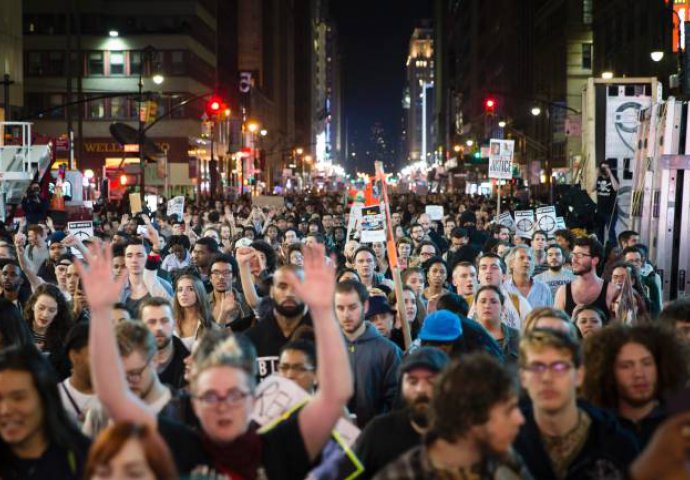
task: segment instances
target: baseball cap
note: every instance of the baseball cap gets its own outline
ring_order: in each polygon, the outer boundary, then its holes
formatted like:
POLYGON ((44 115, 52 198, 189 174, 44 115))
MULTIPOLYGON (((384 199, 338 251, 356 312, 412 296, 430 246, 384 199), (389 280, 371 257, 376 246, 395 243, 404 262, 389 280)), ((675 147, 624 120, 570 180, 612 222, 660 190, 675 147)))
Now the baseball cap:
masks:
POLYGON ((439 372, 449 363, 449 357, 445 352, 437 348, 431 347, 420 347, 405 356, 401 363, 400 370, 401 375, 414 369, 419 368, 423 368, 433 372, 439 372))
POLYGON ((394 313, 394 311, 391 307, 387 301, 386 297, 382 295, 377 295, 369 298, 368 303, 369 305, 365 317, 367 319, 375 315, 385 313, 394 313))
POLYGON ((56 231, 49 237, 48 242, 49 247, 50 246, 54 243, 58 243, 62 241, 67 235, 62 231, 56 231))
POLYGON ((439 310, 426 317, 419 333, 419 337, 421 341, 443 342, 448 343, 457 340, 463 333, 459 317, 455 314, 448 310, 439 310))

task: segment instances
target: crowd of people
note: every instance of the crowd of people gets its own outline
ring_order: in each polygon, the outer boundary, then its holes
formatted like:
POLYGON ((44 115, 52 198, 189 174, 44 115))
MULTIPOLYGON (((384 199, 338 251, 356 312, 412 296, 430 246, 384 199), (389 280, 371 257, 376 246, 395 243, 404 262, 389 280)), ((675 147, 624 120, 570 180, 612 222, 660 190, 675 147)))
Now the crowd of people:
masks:
POLYGON ((687 298, 664 303, 662 283, 636 231, 623 231, 604 247, 595 234, 567 229, 523 235, 495 221, 495 202, 482 196, 392 194, 389 207, 394 242, 363 243, 346 195, 285 196, 283 207, 260 207, 249 197, 186 204, 183 215, 166 215, 164 206, 157 212, 121 212, 112 204, 93 213, 95 236, 84 240, 41 211, 31 211, 15 230, 8 222, 0 230, 0 479, 245 479, 364 478, 387 479, 610 479, 657 480, 690 478, 690 308, 687 298), (269 424, 259 425, 255 410, 263 383, 275 380, 293 382, 308 400, 291 406, 269 424), (344 421, 358 435, 346 443, 338 432, 344 421), (442 205, 444 218, 433 220, 425 209, 442 205))

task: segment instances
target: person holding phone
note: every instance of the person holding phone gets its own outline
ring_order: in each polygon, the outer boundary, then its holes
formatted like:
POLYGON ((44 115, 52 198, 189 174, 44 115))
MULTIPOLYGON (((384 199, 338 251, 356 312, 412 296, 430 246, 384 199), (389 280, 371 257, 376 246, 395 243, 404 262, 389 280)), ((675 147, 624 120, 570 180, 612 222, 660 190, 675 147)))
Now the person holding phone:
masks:
POLYGON ((607 235, 608 237, 608 243, 617 244, 615 229, 618 215, 616 205, 617 193, 620 187, 618 180, 611 170, 610 165, 605 161, 599 165, 595 188, 597 198, 596 229, 597 235, 603 244, 607 244, 607 235))

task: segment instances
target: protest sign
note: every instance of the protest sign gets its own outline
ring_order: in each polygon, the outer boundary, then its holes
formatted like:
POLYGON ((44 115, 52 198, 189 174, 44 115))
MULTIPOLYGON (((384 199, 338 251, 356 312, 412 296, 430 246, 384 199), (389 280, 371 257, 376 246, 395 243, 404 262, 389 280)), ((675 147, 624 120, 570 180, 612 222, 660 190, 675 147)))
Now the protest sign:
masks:
POLYGON ((515 218, 515 235, 526 238, 531 238, 534 225, 534 210, 523 210, 514 212, 515 218))
POLYGON ((363 205, 359 205, 353 205, 351 208, 348 221, 347 236, 347 240, 354 238, 353 235, 358 238, 360 228, 362 212, 363 205))
POLYGON ((557 229, 556 224, 556 210, 554 206, 546 206, 542 207, 538 207, 536 210, 536 225, 535 229, 542 230, 547 233, 548 236, 552 236, 554 231, 557 229))
MULTIPOLYGON (((67 227, 69 234, 73 235, 82 242, 94 236, 94 230, 92 221, 75 221, 73 222, 68 222, 67 227)), ((80 251, 74 248, 71 248, 71 253, 80 258, 84 258, 80 251)))
POLYGON ((514 140, 510 140, 490 139, 489 156, 489 163, 488 176, 489 178, 509 180, 512 178, 512 166, 514 146, 514 140))
POLYGON ((567 229, 566 223, 565 222, 564 217, 558 216, 560 217, 556 217, 556 230, 562 230, 567 229))
POLYGON ((137 193, 129 193, 130 210, 131 214, 135 215, 143 211, 142 207, 141 196, 137 193))
POLYGON ((178 220, 182 220, 184 211, 184 200, 185 200, 184 196, 177 196, 168 201, 167 206, 167 216, 169 217, 175 214, 178 218, 178 220))
POLYGON ((504 226, 509 228, 512 231, 514 231, 515 227, 513 218, 510 212, 504 212, 497 218, 497 223, 504 226))
POLYGON ((443 220, 444 212, 443 206, 439 205, 427 205, 425 208, 425 212, 429 217, 433 221, 439 220, 443 220))
POLYGON ((260 195, 252 198, 252 203, 254 206, 272 208, 279 210, 283 208, 285 203, 284 200, 285 197, 281 196, 260 195))
POLYGON ((374 205, 370 206, 362 207, 361 230, 361 234, 360 243, 386 242, 386 234, 384 216, 381 205, 374 205))

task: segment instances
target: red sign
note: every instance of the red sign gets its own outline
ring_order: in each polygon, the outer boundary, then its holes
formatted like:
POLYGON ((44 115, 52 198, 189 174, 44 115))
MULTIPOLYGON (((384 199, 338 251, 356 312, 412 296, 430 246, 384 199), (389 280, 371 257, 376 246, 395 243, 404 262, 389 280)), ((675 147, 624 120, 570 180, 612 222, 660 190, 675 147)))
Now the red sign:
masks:
POLYGON ((684 50, 686 41, 684 31, 684 24, 686 21, 690 21, 690 1, 684 0, 673 0, 673 9, 677 14, 673 14, 673 45, 672 43, 673 52, 678 52, 679 45, 684 50), (678 23, 680 18, 680 24, 678 23))

